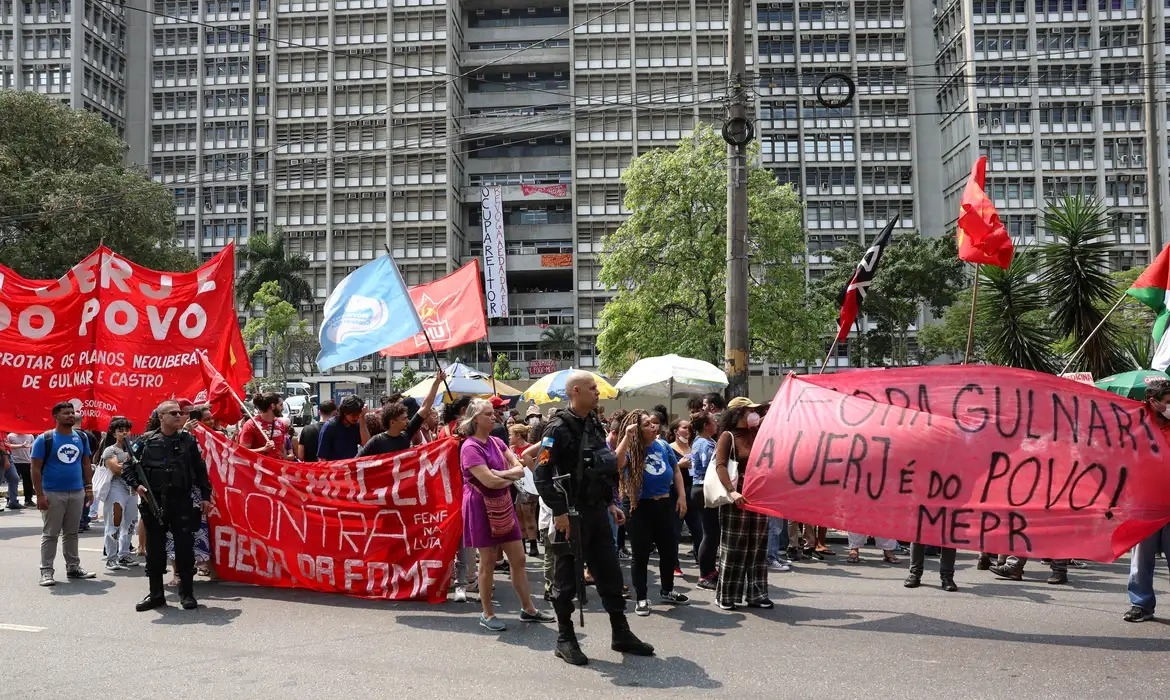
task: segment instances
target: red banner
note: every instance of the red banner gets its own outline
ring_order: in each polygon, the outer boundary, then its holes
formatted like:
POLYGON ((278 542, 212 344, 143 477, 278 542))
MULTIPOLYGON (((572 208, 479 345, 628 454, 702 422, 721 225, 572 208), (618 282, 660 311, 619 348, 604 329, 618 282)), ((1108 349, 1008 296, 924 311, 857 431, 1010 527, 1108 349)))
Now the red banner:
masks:
POLYGON ((189 273, 163 273, 140 267, 103 247, 80 262, 61 278, 50 283, 26 279, 0 266, 3 295, 0 299, 0 429, 16 432, 38 432, 51 424, 51 406, 62 401, 71 401, 83 417, 83 428, 102 429, 113 415, 125 415, 141 425, 162 399, 193 396, 203 389, 199 356, 231 343, 232 326, 238 327, 234 304, 234 251, 230 245, 199 269, 189 273))
POLYGON ((542 185, 521 184, 522 195, 526 197, 536 193, 540 193, 555 197, 563 197, 567 195, 568 191, 568 186, 564 184, 542 185))
POLYGON ((454 272, 438 280, 410 288, 409 292, 424 327, 424 332, 381 351, 382 357, 407 357, 428 352, 427 337, 437 352, 481 340, 487 335, 482 284, 478 259, 463 266, 454 272))
POLYGON ((450 568, 462 538, 462 488, 457 439, 447 438, 417 449, 365 459, 311 463, 286 462, 250 452, 217 433, 198 429, 214 492, 215 506, 209 518, 211 546, 218 576, 226 580, 271 587, 300 588, 377 599, 417 599, 439 604, 446 599, 450 568))
POLYGON ((798 521, 877 536, 999 554, 1112 561, 1170 520, 1170 449, 1165 426, 1140 403, 1051 375, 994 366, 864 370, 840 375, 790 376, 780 388, 759 430, 746 472, 744 494, 753 510, 798 521))

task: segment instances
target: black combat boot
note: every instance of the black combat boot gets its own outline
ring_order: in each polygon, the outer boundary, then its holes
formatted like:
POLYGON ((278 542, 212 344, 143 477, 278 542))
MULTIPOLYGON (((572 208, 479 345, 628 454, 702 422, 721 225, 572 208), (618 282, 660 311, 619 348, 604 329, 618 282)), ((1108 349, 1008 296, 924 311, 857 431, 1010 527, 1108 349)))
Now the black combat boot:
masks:
POLYGON ((909 588, 916 588, 920 586, 921 582, 921 574, 911 571, 904 581, 904 587, 909 588))
POLYGON ((588 664, 588 658, 580 649, 574 630, 573 624, 571 620, 558 623, 558 638, 554 655, 571 665, 582 666, 588 664))
POLYGON ((182 608, 186 610, 193 610, 197 608, 198 604, 193 593, 193 580, 190 578, 182 578, 180 584, 179 595, 182 608))
POLYGON ((1047 583, 1053 585, 1063 585, 1068 583, 1067 572, 1053 572, 1047 580, 1047 583))
POLYGON ((143 612, 166 606, 166 602, 163 583, 161 575, 159 576, 151 576, 149 579, 149 594, 136 604, 136 611, 143 612))
POLYGON ((654 647, 636 637, 630 629, 624 613, 611 614, 612 641, 611 649, 618 652, 641 656, 654 656, 654 647))
POLYGON ((956 592, 959 590, 954 581, 954 578, 952 574, 941 574, 940 577, 942 590, 949 592, 956 592))

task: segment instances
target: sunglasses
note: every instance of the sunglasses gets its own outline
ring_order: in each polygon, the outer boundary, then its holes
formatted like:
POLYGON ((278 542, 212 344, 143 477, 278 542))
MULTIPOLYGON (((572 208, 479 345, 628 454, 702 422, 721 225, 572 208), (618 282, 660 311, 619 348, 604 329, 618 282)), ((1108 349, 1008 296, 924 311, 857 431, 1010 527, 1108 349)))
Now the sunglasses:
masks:
POLYGON ((174 411, 163 412, 162 415, 177 416, 182 415, 182 412, 178 410, 174 410, 174 411))

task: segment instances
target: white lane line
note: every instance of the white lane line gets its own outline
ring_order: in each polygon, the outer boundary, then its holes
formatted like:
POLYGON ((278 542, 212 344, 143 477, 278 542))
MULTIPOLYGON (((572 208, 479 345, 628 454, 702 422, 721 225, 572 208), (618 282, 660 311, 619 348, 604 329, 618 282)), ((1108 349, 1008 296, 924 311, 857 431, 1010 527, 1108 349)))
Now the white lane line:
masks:
POLYGON ((48 628, 44 627, 18 625, 14 624, 0 623, 0 630, 7 631, 36 633, 37 632, 45 631, 48 628))
POLYGON ((101 553, 105 550, 101 548, 92 548, 78 547, 79 551, 92 552, 101 553))

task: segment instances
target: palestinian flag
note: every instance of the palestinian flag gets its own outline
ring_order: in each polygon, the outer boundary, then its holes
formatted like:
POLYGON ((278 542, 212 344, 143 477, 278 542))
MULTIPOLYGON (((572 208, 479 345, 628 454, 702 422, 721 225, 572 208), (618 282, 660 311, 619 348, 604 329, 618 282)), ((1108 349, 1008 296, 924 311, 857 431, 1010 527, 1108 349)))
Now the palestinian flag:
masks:
POLYGON ((1133 297, 1156 312, 1157 316, 1153 326, 1153 338, 1156 345, 1156 349, 1152 364, 1152 369, 1165 370, 1170 366, 1170 334, 1166 333, 1170 318, 1170 309, 1167 304, 1170 299, 1170 248, 1164 248, 1156 259, 1139 277, 1126 293, 1133 297))

